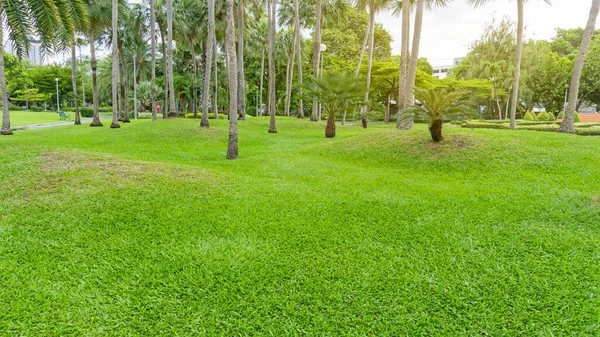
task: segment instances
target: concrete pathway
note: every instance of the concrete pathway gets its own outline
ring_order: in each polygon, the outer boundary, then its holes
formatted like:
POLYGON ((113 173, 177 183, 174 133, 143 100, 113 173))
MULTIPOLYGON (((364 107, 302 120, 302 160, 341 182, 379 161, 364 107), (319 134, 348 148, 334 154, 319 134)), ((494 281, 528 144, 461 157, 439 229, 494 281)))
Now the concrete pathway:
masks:
MULTIPOLYGON (((41 129, 53 127, 62 126, 73 125, 75 121, 63 121, 65 122, 49 123, 31 125, 17 126, 10 128, 14 131, 21 130, 26 130, 41 129)), ((80 120, 82 124, 86 123, 90 123, 92 122, 92 118, 84 118, 80 120)), ((111 116, 105 115, 101 115, 99 116, 100 120, 105 120, 110 119, 113 117, 111 116)))

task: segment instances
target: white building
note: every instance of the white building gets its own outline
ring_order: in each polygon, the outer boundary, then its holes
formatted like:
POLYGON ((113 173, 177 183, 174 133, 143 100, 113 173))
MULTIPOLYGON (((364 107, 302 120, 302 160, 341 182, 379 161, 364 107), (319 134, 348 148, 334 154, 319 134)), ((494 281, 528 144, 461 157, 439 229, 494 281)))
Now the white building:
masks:
MULTIPOLYGON (((35 40, 31 39, 30 42, 30 47, 28 51, 24 55, 24 59, 28 60, 34 65, 43 65, 44 60, 41 49, 41 43, 39 40, 35 40)), ((7 41, 4 46, 4 50, 9 53, 16 55, 16 49, 11 41, 7 41)))
POLYGON ((449 70, 456 66, 458 66, 463 59, 463 57, 459 58, 454 58, 453 63, 452 65, 448 65, 440 66, 433 67, 433 76, 439 78, 439 79, 443 79, 447 77, 448 75, 449 70))

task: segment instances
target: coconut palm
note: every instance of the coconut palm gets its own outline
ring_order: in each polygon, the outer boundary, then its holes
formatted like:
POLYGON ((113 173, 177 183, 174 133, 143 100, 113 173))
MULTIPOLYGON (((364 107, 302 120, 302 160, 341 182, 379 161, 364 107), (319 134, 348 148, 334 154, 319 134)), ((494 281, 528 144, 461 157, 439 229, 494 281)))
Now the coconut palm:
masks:
POLYGON ((1 135, 11 135, 9 106, 4 65, 4 34, 5 28, 8 32, 7 40, 15 47, 17 54, 21 57, 29 50, 30 44, 29 38, 34 35, 40 38, 42 51, 49 52, 56 50, 65 50, 74 44, 74 38, 77 26, 73 18, 82 17, 80 11, 83 6, 82 0, 59 1, 47 1, 32 0, 28 1, 2 1, 0 8, 0 47, 0 91, 2 95, 2 126, 0 130, 1 135))
POLYGON ((92 73, 92 91, 93 113, 91 127, 103 126, 99 118, 99 96, 97 78, 97 61, 95 51, 95 46, 97 35, 101 30, 109 26, 111 18, 111 13, 110 6, 113 4, 108 0, 88 0, 88 11, 90 23, 89 31, 88 31, 90 47, 90 65, 92 73))
POLYGON ((242 120, 246 120, 246 103, 245 80, 244 51, 245 46, 244 43, 245 19, 245 9, 246 11, 244 0, 238 0, 238 51, 237 53, 238 61, 238 114, 242 120))
POLYGON ((590 43, 594 34, 597 19, 600 9, 600 0, 593 0, 592 3, 586 27, 584 31, 583 38, 579 49, 579 53, 576 60, 571 80, 568 102, 565 114, 560 127, 558 130, 560 132, 575 133, 574 122, 575 111, 577 104, 579 92, 579 85, 582 71, 589 49, 590 43))
POLYGON ((269 32, 268 36, 269 40, 269 77, 268 100, 268 110, 270 117, 270 124, 268 132, 271 133, 277 133, 276 124, 276 109, 277 105, 276 94, 276 66, 275 53, 276 31, 276 26, 277 0, 270 0, 269 7, 269 32))
POLYGON ((302 39, 300 27, 299 7, 299 1, 295 0, 294 13, 294 31, 295 35, 297 52, 298 78, 299 89, 300 99, 298 103, 298 118, 305 119, 303 108, 302 91, 303 80, 302 57, 302 39))
POLYGON ((326 138, 334 138, 336 134, 335 118, 338 113, 350 108, 361 103, 365 92, 365 86, 356 77, 351 74, 341 73, 334 73, 315 78, 313 77, 308 85, 304 85, 304 96, 316 102, 323 104, 328 114, 327 124, 325 134, 326 138))
MULTIPOLYGON (((206 38, 206 48, 205 71, 202 88, 203 92, 202 97, 203 100, 202 105, 203 107, 202 112, 201 127, 209 127, 209 117, 208 117, 210 105, 210 93, 211 71, 213 59, 213 50, 215 47, 215 0, 208 0, 208 18, 207 22, 208 28, 208 32, 206 38)), ((216 55, 214 55, 215 59, 216 61, 216 55)), ((215 67, 215 74, 216 72, 216 65, 215 67)))
MULTIPOLYGON (((315 24, 313 40, 313 77, 317 78, 319 70, 320 55, 322 28, 321 30, 322 18, 322 0, 316 0, 315 5, 315 24)), ((318 121, 318 103, 314 100, 310 121, 318 121)))
POLYGON ((118 82, 119 70, 119 56, 118 43, 114 43, 118 40, 118 19, 119 5, 118 0, 112 0, 112 69, 112 104, 113 108, 112 115, 112 120, 110 128, 120 128, 118 121, 118 113, 119 107, 118 96, 119 86, 118 82))
POLYGON ((155 0, 149 0, 150 12, 150 23, 151 45, 151 56, 152 60, 151 71, 151 93, 152 115, 152 121, 156 121, 157 117, 157 107, 156 109, 157 102, 156 79, 156 19, 155 4, 155 0))
MULTIPOLYGON (((524 15, 524 4, 527 0, 517 0, 518 17, 517 30, 516 62, 513 82, 511 102, 510 119, 510 129, 515 129, 515 123, 519 92, 519 87, 521 71, 521 65, 523 46, 524 15)), ((468 4, 474 7, 478 7, 493 0, 467 0, 468 4)), ((550 4, 550 0, 543 0, 547 3, 550 4)))
POLYGON ((167 74, 166 78, 168 82, 169 96, 168 117, 177 117, 177 114, 175 104, 174 74, 173 71, 173 0, 166 0, 167 33, 166 50, 167 56, 166 60, 167 64, 166 73, 167 74))
POLYGON ((228 74, 229 107, 229 133, 227 155, 227 159, 238 159, 238 139, 237 106, 238 102, 237 97, 238 92, 237 89, 238 84, 237 77, 237 64, 235 42, 234 5, 232 0, 226 0, 227 10, 226 8, 227 18, 226 43, 226 49, 228 64, 227 70, 228 74))
MULTIPOLYGON (((408 78, 409 64, 409 50, 410 28, 410 12, 411 0, 402 0, 402 26, 401 49, 401 56, 399 82, 399 93, 397 102, 397 106, 399 110, 405 109, 408 95, 408 88, 409 82, 408 78)), ((398 129, 411 129, 413 126, 413 118, 411 114, 398 113, 397 126, 398 129)))
POLYGON ((406 108, 401 112, 413 114, 419 113, 425 116, 429 122, 429 129, 433 142, 439 142, 443 140, 442 129, 444 118, 459 115, 465 115, 465 108, 458 103, 469 93, 465 90, 457 91, 449 91, 445 88, 425 89, 414 88, 415 98, 423 105, 419 106, 411 106, 406 108))

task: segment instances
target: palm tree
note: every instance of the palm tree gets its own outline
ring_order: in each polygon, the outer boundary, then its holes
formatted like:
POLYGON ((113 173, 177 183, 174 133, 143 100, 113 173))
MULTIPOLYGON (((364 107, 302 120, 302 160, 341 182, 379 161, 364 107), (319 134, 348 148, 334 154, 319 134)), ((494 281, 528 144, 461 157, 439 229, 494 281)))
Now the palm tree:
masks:
POLYGON ((579 94, 579 87, 582 70, 589 50, 590 43, 594 34, 596 22, 600 9, 600 0, 593 0, 591 7, 587 24, 583 36, 582 42, 580 46, 578 55, 575 63, 571 81, 567 107, 565 114, 558 132, 575 133, 574 124, 574 116, 579 94))
POLYGON ((81 0, 74 0, 70 3, 65 1, 49 1, 32 0, 28 1, 2 1, 0 8, 0 15, 2 19, 0 23, 0 91, 2 95, 2 126, 0 130, 1 135, 11 135, 9 106, 4 65, 4 29, 10 31, 8 38, 15 48, 17 53, 21 58, 30 46, 29 38, 33 35, 38 36, 41 41, 41 47, 45 53, 54 50, 67 50, 74 42, 74 35, 77 29, 74 19, 80 14, 71 12, 84 6, 81 0))
MULTIPOLYGON (((512 90, 510 117, 510 129, 514 131, 515 127, 516 111, 518 102, 520 78, 521 72, 521 65, 523 45, 524 16, 524 4, 527 0, 517 0, 518 15, 517 32, 516 61, 512 90)), ((491 1, 492 0, 467 0, 468 4, 474 7, 478 7, 491 1)), ((546 3, 550 4, 550 0, 544 0, 546 3)))
MULTIPOLYGON (((409 96, 408 91, 409 82, 408 78, 409 66, 409 50, 410 28, 410 12, 411 0, 402 0, 402 30, 401 53, 399 89, 399 93, 397 102, 398 110, 402 110, 406 107, 407 97, 409 96)), ((413 118, 411 114, 398 113, 397 128, 405 130, 413 128, 413 118)))
POLYGON ((119 107, 118 96, 119 86, 118 82, 119 70, 119 63, 118 36, 118 19, 119 5, 118 0, 112 0, 112 69, 112 103, 113 109, 112 116, 112 120, 110 128, 120 128, 118 121, 118 113, 119 107))
POLYGON ((166 58, 167 65, 166 74, 167 74, 166 78, 168 82, 169 96, 169 106, 168 117, 177 117, 177 114, 175 104, 174 82, 173 63, 173 0, 166 0, 167 28, 167 39, 166 44, 167 60, 166 58))
POLYGON ((271 133, 277 133, 276 124, 276 117, 275 119, 277 105, 276 94, 276 68, 275 51, 276 29, 276 6, 277 0, 269 0, 271 1, 269 9, 269 75, 268 102, 268 109, 270 116, 270 124, 268 132, 271 133))
POLYGON ((92 121, 90 125, 92 127, 96 127, 103 126, 99 118, 99 96, 97 78, 97 61, 95 52, 96 34, 100 31, 108 26, 110 21, 110 13, 109 6, 113 4, 106 0, 89 0, 88 5, 88 9, 90 24, 89 32, 90 54, 90 65, 92 73, 92 90, 93 112, 92 121))
MULTIPOLYGON (((313 54, 313 77, 317 78, 319 70, 321 40, 322 6, 322 0, 316 0, 315 5, 315 27, 314 31, 313 54)), ((313 101, 313 106, 310 121, 318 121, 318 105, 317 100, 313 101)))
POLYGON ((304 95, 308 98, 312 99, 318 103, 322 103, 328 114, 327 124, 325 134, 325 138, 334 138, 336 134, 335 118, 338 112, 344 111, 354 105, 360 104, 365 92, 364 84, 359 81, 356 77, 350 74, 340 73, 333 73, 319 77, 312 78, 310 84, 304 86, 304 95))
POLYGON ((244 52, 244 41, 245 19, 245 7, 244 0, 238 0, 238 55, 237 53, 238 61, 238 92, 239 90, 238 99, 238 114, 242 120, 246 120, 246 103, 245 80, 244 52))
POLYGON ((157 117, 157 113, 156 102, 157 98, 156 85, 156 27, 155 0, 150 0, 150 23, 151 45, 151 56, 152 60, 151 71, 151 79, 152 101, 152 121, 156 121, 157 117))
POLYGON ((227 155, 227 159, 233 160, 238 158, 238 139, 237 106, 238 102, 237 95, 238 93, 237 88, 238 84, 237 77, 237 63, 235 45, 234 3, 233 5, 233 0, 226 0, 227 7, 226 11, 227 13, 226 48, 228 63, 227 71, 228 73, 229 109, 229 133, 227 155))
POLYGON ((299 8, 299 4, 298 0, 295 0, 294 13, 294 31, 296 42, 297 53, 298 77, 300 99, 298 103, 298 118, 305 119, 303 108, 302 91, 303 80, 302 57, 302 39, 300 27, 299 8))
POLYGON ((213 52, 215 41, 215 5, 214 0, 208 0, 208 31, 206 39, 206 50, 205 71, 203 85, 203 92, 202 96, 203 100, 203 107, 201 123, 200 127, 209 127, 209 117, 208 117, 210 105, 210 93, 211 71, 213 59, 213 52))
MULTIPOLYGON (((81 125, 77 86, 77 69, 76 46, 77 42, 76 33, 75 31, 73 37, 73 42, 71 46, 71 65, 72 81, 74 105, 74 110, 75 118, 74 125, 81 125)), ((89 30, 89 22, 86 7, 82 1, 68 1, 69 5, 71 5, 71 13, 73 16, 73 20, 76 25, 77 31, 82 32, 89 30)))

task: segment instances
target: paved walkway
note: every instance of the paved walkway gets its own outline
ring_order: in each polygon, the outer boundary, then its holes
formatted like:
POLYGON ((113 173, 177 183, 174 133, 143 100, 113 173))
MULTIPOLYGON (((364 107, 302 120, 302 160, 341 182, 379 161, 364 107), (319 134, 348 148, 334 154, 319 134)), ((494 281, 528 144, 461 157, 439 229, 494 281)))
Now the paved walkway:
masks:
MULTIPOLYGON (((61 126, 73 125, 75 121, 63 121, 65 122, 49 123, 32 125, 16 126, 11 128, 13 131, 22 130, 43 129, 46 128, 61 126)), ((90 123, 92 122, 92 118, 84 118, 80 120, 82 124, 86 123, 90 123)), ((101 115, 99 116, 100 120, 112 119, 112 116, 105 115, 101 115)))

